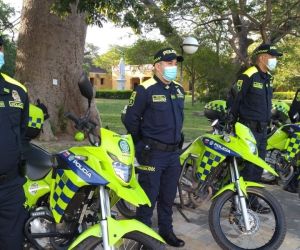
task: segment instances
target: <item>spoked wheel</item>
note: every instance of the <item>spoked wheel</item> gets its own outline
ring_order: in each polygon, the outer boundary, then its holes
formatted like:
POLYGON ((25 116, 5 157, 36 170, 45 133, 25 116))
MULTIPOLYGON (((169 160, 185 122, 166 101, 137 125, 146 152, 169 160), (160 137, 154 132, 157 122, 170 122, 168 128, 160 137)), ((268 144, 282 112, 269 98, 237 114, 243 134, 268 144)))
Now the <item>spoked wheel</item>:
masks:
MULTIPOLYGON (((141 249, 154 250, 163 250, 165 249, 165 245, 157 240, 149 236, 139 232, 134 231, 136 232, 131 232, 123 236, 121 241, 117 243, 117 246, 115 246, 115 249, 126 250, 126 249, 135 250, 141 249)), ((102 239, 94 237, 91 236, 83 241, 80 245, 75 248, 77 250, 101 250, 105 248, 103 248, 102 239)))
POLYGON ((116 205, 116 208, 117 206, 119 212, 125 217, 130 219, 135 218, 136 212, 136 207, 123 199, 120 199, 116 205))
POLYGON ((253 205, 247 198, 247 210, 249 218, 250 229, 248 232, 245 228, 243 217, 240 209, 236 209, 232 202, 237 194, 231 191, 226 191, 214 200, 209 211, 209 221, 210 229, 214 238, 219 245, 223 249, 278 249, 284 239, 286 232, 286 225, 284 213, 278 201, 267 191, 261 188, 247 188, 248 197, 252 197, 251 200, 255 200, 265 207, 269 208, 270 212, 266 214, 262 214, 255 210, 253 205))

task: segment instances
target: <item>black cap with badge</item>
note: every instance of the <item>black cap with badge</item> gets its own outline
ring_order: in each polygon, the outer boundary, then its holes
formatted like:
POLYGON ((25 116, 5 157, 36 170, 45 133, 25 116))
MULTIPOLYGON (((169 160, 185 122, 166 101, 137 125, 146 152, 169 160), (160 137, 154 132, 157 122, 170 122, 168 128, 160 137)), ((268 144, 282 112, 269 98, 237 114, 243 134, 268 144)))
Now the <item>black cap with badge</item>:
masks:
POLYGON ((256 48, 253 53, 255 55, 261 54, 265 53, 270 55, 273 56, 280 56, 284 55, 282 53, 277 51, 276 47, 274 45, 266 44, 262 44, 256 48))
POLYGON ((174 49, 170 48, 166 48, 159 50, 156 54, 155 53, 153 65, 154 64, 161 61, 171 61, 175 59, 177 59, 177 62, 181 62, 183 61, 183 57, 181 56, 177 56, 176 51, 174 49))

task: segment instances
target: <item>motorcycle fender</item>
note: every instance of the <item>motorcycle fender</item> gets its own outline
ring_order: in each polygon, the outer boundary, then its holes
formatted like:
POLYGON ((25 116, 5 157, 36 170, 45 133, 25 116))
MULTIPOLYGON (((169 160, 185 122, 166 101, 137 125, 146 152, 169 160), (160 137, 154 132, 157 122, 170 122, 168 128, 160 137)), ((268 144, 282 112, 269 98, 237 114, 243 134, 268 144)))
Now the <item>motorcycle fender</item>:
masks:
MULTIPOLYGON (((116 245, 118 241, 120 241, 123 236, 128 233, 134 231, 138 231, 150 236, 155 239, 164 243, 166 242, 155 232, 155 231, 144 224, 134 219, 126 220, 116 220, 108 216, 107 220, 109 231, 109 245, 112 246, 116 245)), ((101 238, 102 234, 101 232, 101 228, 100 224, 97 224, 93 226, 84 231, 71 245, 68 249, 73 249, 77 246, 88 237, 92 236, 96 237, 101 238)))
MULTIPOLYGON (((248 181, 244 181, 243 177, 240 177, 239 181, 241 190, 242 190, 243 194, 247 197, 247 191, 246 191, 248 187, 258 187, 262 188, 265 187, 261 184, 254 182, 248 181)), ((230 183, 219 190, 212 198, 213 199, 214 199, 225 191, 228 190, 230 190, 234 192, 236 190, 235 185, 235 183, 230 183)))
POLYGON ((278 175, 275 170, 262 159, 259 157, 254 155, 250 155, 250 154, 246 156, 243 158, 249 161, 259 167, 260 167, 269 172, 275 176, 279 177, 278 176, 278 175))

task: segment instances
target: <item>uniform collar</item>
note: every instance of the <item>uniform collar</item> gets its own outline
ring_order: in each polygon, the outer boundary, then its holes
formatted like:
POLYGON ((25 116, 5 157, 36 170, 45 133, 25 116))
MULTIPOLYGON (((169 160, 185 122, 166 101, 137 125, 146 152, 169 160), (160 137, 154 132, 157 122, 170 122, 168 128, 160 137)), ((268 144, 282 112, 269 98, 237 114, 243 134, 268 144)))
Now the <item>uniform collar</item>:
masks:
POLYGON ((0 74, 0 94, 2 95, 6 95, 10 93, 10 91, 8 92, 7 84, 5 84, 5 81, 1 73, 0 74))
POLYGON ((159 85, 163 87, 164 89, 168 89, 174 84, 171 80, 170 84, 166 84, 161 81, 155 74, 153 77, 159 85))
POLYGON ((261 71, 261 70, 256 64, 255 66, 257 69, 260 75, 263 79, 265 79, 269 78, 269 80, 272 76, 269 72, 265 72, 261 71))

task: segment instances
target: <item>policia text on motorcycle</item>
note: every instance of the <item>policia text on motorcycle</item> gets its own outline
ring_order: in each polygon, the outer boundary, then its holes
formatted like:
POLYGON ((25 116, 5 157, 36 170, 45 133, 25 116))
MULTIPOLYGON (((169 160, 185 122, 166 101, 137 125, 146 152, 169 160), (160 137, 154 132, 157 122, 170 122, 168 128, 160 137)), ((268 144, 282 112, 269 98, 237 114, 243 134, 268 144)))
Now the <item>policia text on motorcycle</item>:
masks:
MULTIPOLYGON (((26 212, 23 205, 25 200, 23 185, 25 178, 21 176, 21 145, 25 135, 25 130, 28 119, 28 97, 26 88, 20 83, 1 72, 0 77, 0 157, 1 161, 0 168, 0 249, 15 249, 13 250, 23 249, 23 228, 26 217, 26 212)), ((4 63, 4 51, 3 40, 0 36, 0 68, 4 63)))
POLYGON ((165 239, 168 244, 177 247, 183 246, 184 242, 176 237, 173 232, 172 221, 172 206, 176 195, 177 185, 181 169, 179 159, 179 145, 181 141, 181 133, 183 122, 184 90, 181 85, 174 81, 177 74, 177 62, 183 60, 182 56, 177 56, 175 51, 170 48, 159 50, 154 57, 154 76, 137 87, 130 99, 126 114, 124 119, 124 123, 128 131, 132 134, 136 148, 136 157, 140 165, 139 182, 151 201, 152 207, 142 206, 137 208, 137 219, 150 226, 151 226, 151 218, 157 200, 158 223, 160 235, 165 239))
MULTIPOLYGON (((239 121, 249 127, 256 139, 259 156, 265 160, 267 137, 267 126, 270 121, 271 115, 272 104, 271 102, 273 90, 272 82, 273 78, 270 72, 274 71, 276 67, 278 57, 282 56, 282 53, 279 53, 274 46, 267 44, 263 44, 256 48, 254 52, 255 65, 249 68, 244 72, 242 73, 233 87, 227 104, 234 119, 239 121)), ((260 181, 263 169, 250 164, 243 169, 242 174, 247 181, 260 181)), ((254 206, 256 211, 260 211, 262 213, 267 213, 271 211, 264 207, 256 201, 252 201, 252 206, 254 206)))

